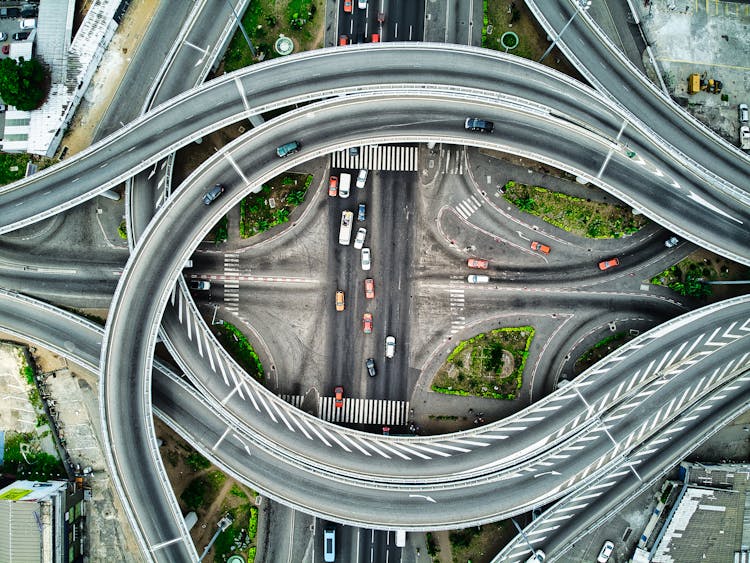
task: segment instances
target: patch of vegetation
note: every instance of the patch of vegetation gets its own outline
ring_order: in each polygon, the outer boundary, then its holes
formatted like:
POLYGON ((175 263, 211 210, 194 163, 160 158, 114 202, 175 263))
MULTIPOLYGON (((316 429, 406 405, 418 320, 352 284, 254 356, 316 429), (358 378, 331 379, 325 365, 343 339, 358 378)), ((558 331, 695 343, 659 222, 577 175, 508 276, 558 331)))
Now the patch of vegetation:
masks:
POLYGON ((197 452, 193 451, 187 455, 186 460, 186 464, 194 471, 198 471, 209 468, 211 464, 211 462, 197 452))
POLYGON ((27 163, 31 161, 32 157, 27 154, 5 153, 0 153, 0 185, 5 185, 21 179, 25 176, 27 163))
POLYGON ((0 60, 0 96, 6 104, 11 105, 22 111, 29 111, 39 108, 45 99, 48 87, 46 70, 37 59, 24 60, 23 56, 17 61, 12 58, 8 57, 0 60))
MULTIPOLYGON (((695 261, 690 258, 687 258, 650 279, 650 283, 667 287, 681 295, 699 298, 703 298, 712 294, 712 286, 705 284, 701 280, 711 281, 717 278, 717 271, 708 264, 695 261)), ((726 277, 729 269, 721 269, 719 275, 726 277)))
POLYGON ((27 479, 43 481, 55 478, 66 478, 66 473, 62 463, 57 457, 41 450, 40 437, 33 433, 26 433, 8 432, 5 438, 4 458, 2 467, 3 473, 10 474, 20 479, 27 479), (21 452, 23 447, 25 456, 21 452))
POLYGON ((172 467, 176 467, 180 459, 178 453, 175 451, 170 449, 166 449, 163 455, 172 467))
POLYGON ((29 365, 25 361, 21 369, 21 374, 30 385, 34 385, 34 371, 33 367, 29 365))
POLYGON ((449 537, 451 544, 452 562, 457 563, 488 561, 492 558, 492 554, 496 553, 516 535, 515 529, 509 521, 503 521, 495 523, 450 532, 449 537))
POLYGON ((215 228, 215 235, 214 240, 216 244, 228 241, 228 216, 225 215, 220 219, 215 228))
POLYGON ((262 364, 257 354, 245 335, 235 326, 230 323, 225 322, 217 332, 217 338, 230 355, 245 369, 247 373, 258 380, 262 380, 264 375, 262 364))
POLYGON ((435 539, 430 532, 426 532, 426 541, 428 554, 433 557, 437 556, 440 550, 438 545, 435 539))
POLYGON ((449 537, 452 548, 463 547, 468 547, 476 535, 477 536, 480 532, 482 527, 471 527, 457 530, 454 530, 449 533, 449 537))
POLYGON ((625 332, 619 332, 602 339, 589 349, 577 359, 574 368, 574 373, 578 375, 603 358, 635 337, 625 332))
POLYGON ((229 45, 224 62, 224 68, 228 72, 251 65, 258 60, 271 59, 279 56, 272 46, 281 34, 291 38, 295 44, 295 48, 303 51, 323 47, 316 39, 317 26, 324 24, 315 19, 318 12, 323 6, 323 0, 289 0, 289 2, 251 2, 242 18, 242 23, 255 49, 258 58, 254 59, 241 30, 237 30, 229 45))
POLYGON ((118 233, 121 239, 126 240, 128 239, 126 221, 123 219, 119 225, 118 229, 118 233))
POLYGON ((523 374, 528 353, 535 331, 532 326, 502 328, 480 334, 468 340, 462 341, 456 346, 434 378, 431 389, 436 392, 458 395, 502 399, 514 399, 523 382, 523 374))
POLYGON ((226 510, 233 518, 232 524, 223 532, 219 536, 214 545, 214 562, 223 563, 233 554, 246 555, 246 561, 253 561, 256 548, 253 544, 257 531, 258 509, 250 502, 226 510))
POLYGON ((624 206, 596 202, 535 186, 510 181, 503 187, 503 197, 515 205, 522 211, 539 217, 548 223, 566 231, 582 236, 595 239, 618 238, 636 232, 649 221, 641 215, 634 215, 630 209, 624 206))
POLYGON ((224 474, 219 471, 215 471, 199 477, 190 482, 183 492, 180 497, 189 510, 198 510, 210 504, 226 478, 224 474))
POLYGON ((230 490, 230 494, 239 498, 243 499, 247 499, 248 497, 247 495, 238 484, 234 484, 230 490))
POLYGON ((291 211, 303 202, 307 191, 313 181, 313 176, 288 173, 273 179, 267 184, 263 186, 260 192, 246 196, 240 203, 240 238, 247 238, 265 231, 273 227, 288 221, 291 211))

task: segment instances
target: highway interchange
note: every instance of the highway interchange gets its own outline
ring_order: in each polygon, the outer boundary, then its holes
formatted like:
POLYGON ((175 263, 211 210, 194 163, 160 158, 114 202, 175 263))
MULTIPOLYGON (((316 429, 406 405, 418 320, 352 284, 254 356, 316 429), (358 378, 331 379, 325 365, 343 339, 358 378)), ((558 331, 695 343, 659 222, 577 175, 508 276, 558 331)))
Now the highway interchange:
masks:
MULTIPOLYGON (((241 187, 257 185, 265 178, 275 175, 281 169, 294 164, 294 160, 285 163, 273 162, 270 148, 282 143, 300 130, 300 123, 309 124, 313 119, 315 124, 304 136, 304 151, 296 158, 299 162, 347 145, 359 139, 369 142, 436 140, 448 143, 492 145, 497 139, 479 139, 465 134, 459 129, 463 116, 473 114, 477 103, 481 103, 482 116, 489 115, 497 122, 513 126, 516 135, 502 146, 508 151, 536 155, 540 160, 555 164, 566 161, 563 167, 590 178, 601 177, 601 182, 615 193, 637 200, 651 216, 657 217, 674 230, 682 229, 681 234, 692 239, 729 252, 747 262, 747 249, 742 236, 747 218, 746 208, 741 203, 716 196, 696 178, 703 174, 697 166, 694 173, 684 173, 679 163, 664 155, 665 151, 649 144, 645 132, 628 138, 630 147, 635 148, 645 166, 635 168, 623 153, 623 147, 619 146, 612 152, 613 142, 617 137, 623 122, 606 117, 606 112, 601 112, 593 123, 586 118, 586 131, 595 130, 598 134, 587 134, 580 125, 584 118, 570 109, 566 113, 567 118, 575 114, 576 124, 571 126, 558 121, 554 129, 550 128, 548 113, 538 111, 538 107, 527 110, 519 107, 518 98, 505 105, 482 93, 446 88, 445 93, 433 92, 428 97, 416 90, 404 90, 389 95, 382 93, 344 100, 324 102, 314 108, 292 112, 271 126, 259 128, 255 134, 240 142, 210 162, 163 207, 159 211, 156 221, 144 237, 125 273, 115 301, 129 304, 122 312, 113 307, 114 319, 108 327, 108 339, 104 342, 113 352, 102 356, 103 365, 112 365, 113 369, 105 369, 105 385, 117 377, 117 353, 126 358, 138 358, 144 373, 149 374, 150 356, 161 308, 170 297, 174 301, 173 282, 179 275, 180 267, 200 238, 217 218, 242 196, 241 187), (681 186, 691 185, 703 190, 700 197, 691 199, 703 209, 694 211, 693 228, 685 227, 684 219, 695 207, 686 206, 680 209, 680 221, 669 221, 669 208, 683 203, 671 196, 662 204, 649 193, 633 193, 627 185, 635 172, 643 175, 643 185, 649 184, 650 174, 657 166, 669 171, 670 178, 678 178, 681 186), (230 187, 225 197, 212 207, 210 217, 200 205, 200 195, 205 187, 218 179, 230 187), (121 339, 112 337, 118 324, 133 327, 133 318, 145 323, 143 331, 137 331, 143 340, 128 339, 127 345, 137 345, 141 351, 120 347, 121 339), (716 220, 723 226, 710 233, 703 233, 701 215, 706 213, 706 206, 701 204, 708 201, 717 207, 727 205, 726 211, 715 214, 716 220), (349 129, 343 134, 337 126, 337 116, 343 111, 359 123, 358 127, 349 129), (375 104, 382 109, 382 114, 374 115, 360 108, 366 104, 375 104), (611 152, 614 154, 603 174, 599 174, 599 167, 611 152), (159 245, 174 251, 171 256, 159 256, 159 245), (575 144, 568 144, 571 150, 563 152, 559 150, 571 141, 567 136, 575 136, 575 144), (539 143, 541 130, 548 144, 546 148, 539 143), (453 106, 450 112, 443 108, 449 103, 453 106), (710 242, 703 240, 708 236, 717 237, 710 242), (193 237, 184 237, 186 232, 194 232, 193 237), (576 150, 575 147, 585 147, 587 152, 576 150), (143 294, 149 296, 153 301, 142 299, 143 294), (390 130, 386 130, 386 124, 393 123, 390 130), (472 97, 476 98, 475 102, 466 101, 472 97), (249 175, 248 170, 253 170, 254 176, 249 175)), ((145 147, 135 137, 131 142, 132 148, 106 148, 100 152, 120 155, 118 159, 106 158, 97 164, 70 164, 60 167, 69 174, 70 186, 80 185, 80 198, 91 197, 83 194, 89 190, 93 191, 116 183, 108 174, 119 179, 129 173, 123 170, 146 169, 154 160, 146 154, 156 150, 161 155, 185 142, 180 138, 191 139, 191 133, 186 130, 175 131, 173 137, 164 134, 163 148, 145 147), (113 171, 110 166, 122 166, 123 171, 113 171), (132 161, 121 157, 134 152, 132 161), (88 180, 87 168, 96 173, 88 180)), ((133 495, 128 497, 138 508, 137 517, 150 551, 157 551, 159 560, 184 560, 188 548, 181 543, 172 543, 160 549, 153 547, 185 534, 180 525, 181 516, 173 503, 155 509, 169 507, 174 524, 171 530, 165 524, 169 521, 162 515, 149 516, 133 495)), ((377 521, 377 505, 353 519, 337 513, 335 507, 326 508, 326 497, 310 500, 318 513, 332 516, 341 521, 367 523, 384 528, 395 525, 409 529, 409 522, 377 521)), ((126 420, 147 420, 150 403, 147 380, 123 379, 127 390, 116 396, 133 395, 142 402, 137 407, 142 414, 130 414, 124 409, 117 415, 126 420)), ((328 470, 337 471, 348 467, 347 471, 362 475, 367 474, 354 462, 338 459, 332 464, 330 459, 318 459, 315 451, 302 452, 303 443, 294 443, 295 456, 304 453, 306 460, 314 460, 328 470)), ((492 519, 521 511, 528 505, 520 500, 518 505, 502 509, 488 505, 480 508, 486 512, 484 516, 465 514, 463 523, 479 521, 492 514, 492 519)), ((137 435, 119 437, 114 430, 113 439, 127 438, 132 442, 124 447, 131 455, 138 451, 143 452, 135 459, 148 459, 152 452, 145 451, 153 441, 146 440, 136 445, 137 435)), ((212 390, 212 394, 232 412, 242 412, 245 402, 236 407, 228 398, 225 390, 212 390)), ((728 377, 736 377, 742 374, 743 364, 733 364, 719 355, 715 361, 726 368, 728 377)), ((725 168, 718 167, 730 180, 724 183, 732 183, 733 164, 738 158, 723 153, 732 153, 728 148, 718 156, 729 163, 725 168)), ((288 499, 275 491, 270 481, 266 488, 260 487, 274 497, 290 503, 299 503, 301 498, 290 494, 288 499)), ((277 413, 287 412, 288 407, 266 395, 260 394, 264 404, 273 405, 277 413)), ((386 479, 390 475, 410 475, 409 463, 402 463, 401 472, 378 474, 378 478, 386 479)), ((150 490, 144 487, 140 494, 146 497, 161 494, 170 499, 170 492, 165 489, 158 493, 158 488, 150 490)), ((225 427, 240 428, 246 424, 268 424, 262 421, 234 420, 225 427)), ((434 526, 449 527, 457 522, 420 524, 414 529, 426 529, 434 526)), ((229 469, 236 473, 238 468, 228 462, 239 454, 233 453, 223 457, 229 469)), ((38 181, 43 184, 45 177, 54 185, 56 172, 39 176, 38 181)), ((693 394, 691 401, 702 397, 703 390, 693 389, 682 393, 693 394)), ((267 427, 260 434, 250 433, 253 438, 273 435, 267 427)), ((746 309, 739 305, 738 319, 747 319, 746 309)), ((217 442, 206 441, 206 451, 216 450, 217 442)), ((430 470, 439 475, 446 471, 434 463, 430 470)), ((351 85, 362 79, 353 71, 346 76, 352 76, 351 85)), ((543 81, 549 78, 536 69, 536 80, 543 81)), ((413 193, 401 189, 399 197, 414 197, 413 193)), ((323 425, 319 431, 328 436, 333 430, 323 425)), ((337 57, 344 59, 357 56, 356 48, 345 56, 337 57)), ((189 362, 192 371, 200 371, 199 363, 189 362)), ((435 58, 447 56, 436 48, 429 48, 436 52, 435 58)), ((559 111, 559 102, 548 102, 547 108, 554 107, 559 111)), ((244 388, 248 395, 260 392, 250 389, 250 383, 244 388)), ((473 57, 479 53, 467 51, 457 54, 473 57)), ((276 444, 292 445, 285 439, 277 438, 276 444)), ((236 109, 228 109, 226 116, 239 115, 236 109)), ((208 119, 203 123, 199 123, 197 127, 212 127, 208 119)), ((410 479, 423 475, 423 466, 410 479)), ((597 100, 598 104, 613 112, 603 101, 597 100)), ((735 163, 734 169, 744 170, 740 159, 740 164, 735 163)), ((189 433, 195 426, 186 425, 184 432, 189 433)), ((408 206, 409 200, 398 202, 399 206, 408 206)), ((382 64, 384 69, 389 68, 389 62, 385 59, 382 64)), ((368 57, 368 66, 372 69, 373 57, 368 57)), ((349 370, 350 366, 341 365, 336 369, 349 370)), ((250 482, 258 482, 259 476, 253 475, 250 482)), ((131 364, 126 360, 127 369, 130 378, 131 364)), ((694 405, 689 402, 681 407, 687 409, 694 405)), ((469 81, 477 87, 476 76, 469 81)), ((127 476, 128 467, 119 467, 127 476)), ((274 65, 270 64, 266 66, 270 73, 274 65)), ((662 120, 646 121, 652 125, 662 120)), ((680 409, 676 409, 670 416, 676 416, 680 409)), ((315 424, 317 428, 318 422, 309 421, 305 424, 315 424)), ((398 359, 405 362, 406 353, 398 359)), ((223 434, 217 430, 217 441, 223 434)), ((628 128, 625 133, 631 135, 633 130, 628 128)), ((351 68, 355 69, 358 63, 354 61, 351 68)), ((401 253, 397 261, 407 256, 401 253)), ((472 467, 475 462, 468 462, 467 467, 472 467)), ((66 194, 63 199, 76 197, 66 194)), ((145 432, 151 431, 146 422, 145 432)), ((221 123, 232 121, 231 116, 221 123)), ((387 234, 381 233, 386 243, 387 234)), ((663 189, 669 189, 669 180, 663 189)), ((378 189, 387 189, 385 183, 378 189)), ((289 413, 290 420, 297 415, 289 413)), ((389 213, 383 213, 382 218, 388 217, 389 213)), ((592 108, 587 106, 585 111, 590 112, 592 108)), ((64 202, 54 207, 66 206, 64 202)), ((399 252, 409 252, 406 247, 399 252)), ((670 356, 662 350, 663 357, 670 356)), ((227 97, 227 103, 235 102, 227 97)), ((533 442, 533 434, 527 438, 533 442)), ((225 80, 231 85, 236 87, 233 82, 225 80)), ((98 151, 91 150, 93 157, 98 151)), ((452 467, 446 474, 456 470, 452 467)), ((329 217, 329 228, 333 221, 329 217)), ((161 125, 166 132, 170 129, 161 125)), ((554 92, 554 87, 546 86, 554 92)), ((121 482, 128 483, 126 477, 121 482)), ((400 461, 396 455, 395 463, 400 461)), ((16 222, 11 218, 8 223, 16 222)), ((400 52, 394 49, 396 56, 400 52)), ((170 340, 175 341, 171 333, 170 340)), ((350 435, 346 440, 354 439, 350 435)), ((236 448, 241 452, 245 448, 236 448)))

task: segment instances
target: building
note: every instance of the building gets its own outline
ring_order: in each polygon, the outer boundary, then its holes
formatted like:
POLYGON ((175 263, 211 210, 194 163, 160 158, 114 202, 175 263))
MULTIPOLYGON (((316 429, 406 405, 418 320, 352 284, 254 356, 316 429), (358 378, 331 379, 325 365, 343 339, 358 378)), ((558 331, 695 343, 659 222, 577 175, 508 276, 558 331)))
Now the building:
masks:
POLYGON ((750 562, 750 496, 750 465, 728 464, 717 465, 682 463, 680 467, 683 483, 675 483, 676 498, 650 551, 650 561, 657 563, 724 562, 750 562))
POLYGON ((33 481, 18 480, 0 490, 0 563, 83 563, 83 522, 84 514, 83 489, 70 493, 69 483, 64 481, 37 482, 33 481))

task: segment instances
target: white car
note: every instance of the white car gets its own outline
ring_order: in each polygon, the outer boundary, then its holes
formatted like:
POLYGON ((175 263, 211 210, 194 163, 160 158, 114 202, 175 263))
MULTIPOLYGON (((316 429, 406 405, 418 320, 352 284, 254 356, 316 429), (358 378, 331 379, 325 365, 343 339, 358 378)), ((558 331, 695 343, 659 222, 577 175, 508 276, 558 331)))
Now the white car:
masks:
POLYGON ((365 169, 361 169, 358 174, 356 181, 356 186, 359 190, 360 189, 364 188, 367 180, 368 175, 368 171, 365 169))
POLYGON ((489 282, 489 277, 485 275, 469 275, 467 278, 467 282, 472 284, 487 283, 489 282))
POLYGON ((614 548, 614 545, 612 541, 607 540, 603 545, 600 551, 597 559, 597 563, 605 563, 609 560, 614 548))
POLYGON ((385 354, 386 358, 393 358, 395 354, 395 347, 396 341, 394 336, 388 335, 385 340, 385 354))
POLYGON ((359 250, 363 248, 364 243, 366 235, 366 228, 362 227, 358 229, 354 243, 354 248, 359 250))
POLYGON ((673 248, 679 244, 679 239, 676 237, 673 236, 664 242, 666 248, 673 248))
POLYGON ((367 7, 367 0, 358 0, 358 8, 361 9, 366 9, 367 7))
POLYGON ((544 551, 540 549, 538 549, 527 559, 526 563, 542 563, 546 560, 546 555, 544 551))
POLYGON ((370 248, 364 247, 361 251, 361 266, 364 271, 369 271, 371 267, 371 255, 370 248))
POLYGON ((748 112, 748 105, 743 103, 738 105, 738 117, 740 122, 744 124, 748 122, 749 117, 748 112))

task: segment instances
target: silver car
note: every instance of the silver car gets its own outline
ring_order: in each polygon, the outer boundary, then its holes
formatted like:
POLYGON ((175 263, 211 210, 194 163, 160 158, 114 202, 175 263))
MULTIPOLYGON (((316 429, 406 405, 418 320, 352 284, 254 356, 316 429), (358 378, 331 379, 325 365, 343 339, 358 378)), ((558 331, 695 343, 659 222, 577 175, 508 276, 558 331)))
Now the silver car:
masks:
POLYGON ((395 349, 396 341, 394 336, 388 335, 385 340, 385 354, 386 358, 393 358, 395 354, 395 349))

